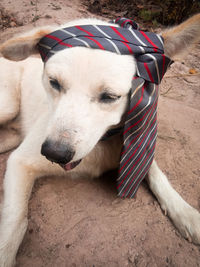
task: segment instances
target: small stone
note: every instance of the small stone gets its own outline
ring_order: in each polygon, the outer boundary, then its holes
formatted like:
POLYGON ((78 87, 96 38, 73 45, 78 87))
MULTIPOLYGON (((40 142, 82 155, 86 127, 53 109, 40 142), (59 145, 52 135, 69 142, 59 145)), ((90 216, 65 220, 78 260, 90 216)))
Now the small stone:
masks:
POLYGON ((50 19, 52 18, 52 16, 48 14, 47 15, 46 13, 45 18, 50 19))
POLYGON ((29 234, 31 234, 33 233, 33 229, 29 229, 28 233, 29 231, 29 234))
POLYGON ((18 25, 13 21, 11 21, 10 24, 11 27, 16 27, 18 25))
POLYGON ((197 72, 197 70, 193 68, 191 68, 190 70, 189 68, 189 73, 192 74, 196 74, 197 72))

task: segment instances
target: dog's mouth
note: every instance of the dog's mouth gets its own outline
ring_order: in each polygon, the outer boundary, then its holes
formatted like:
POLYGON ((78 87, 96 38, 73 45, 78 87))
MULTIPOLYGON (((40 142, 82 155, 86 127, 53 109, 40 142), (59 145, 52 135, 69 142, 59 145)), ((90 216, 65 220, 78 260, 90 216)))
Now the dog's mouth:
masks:
POLYGON ((81 160, 80 158, 80 160, 72 162, 66 164, 60 163, 59 164, 65 171, 69 171, 73 169, 78 165, 80 164, 81 160))

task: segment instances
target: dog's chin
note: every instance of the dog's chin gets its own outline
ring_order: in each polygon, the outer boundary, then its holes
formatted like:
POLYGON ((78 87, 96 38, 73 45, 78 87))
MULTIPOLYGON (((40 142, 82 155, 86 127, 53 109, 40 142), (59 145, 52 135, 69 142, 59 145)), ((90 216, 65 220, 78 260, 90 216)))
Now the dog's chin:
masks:
POLYGON ((80 164, 81 160, 80 158, 80 160, 72 162, 65 164, 60 164, 62 163, 58 164, 66 171, 69 171, 73 169, 80 164))

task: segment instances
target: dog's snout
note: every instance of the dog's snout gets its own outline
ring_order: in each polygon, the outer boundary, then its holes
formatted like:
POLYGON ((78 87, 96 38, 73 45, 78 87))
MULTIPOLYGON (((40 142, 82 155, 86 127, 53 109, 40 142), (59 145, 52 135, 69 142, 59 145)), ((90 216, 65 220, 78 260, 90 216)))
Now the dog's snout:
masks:
POLYGON ((41 154, 47 158, 49 160, 56 163, 62 164, 66 164, 71 161, 75 153, 75 152, 72 147, 68 144, 58 143, 60 142, 55 142, 50 140, 46 140, 42 145, 41 152, 41 154))

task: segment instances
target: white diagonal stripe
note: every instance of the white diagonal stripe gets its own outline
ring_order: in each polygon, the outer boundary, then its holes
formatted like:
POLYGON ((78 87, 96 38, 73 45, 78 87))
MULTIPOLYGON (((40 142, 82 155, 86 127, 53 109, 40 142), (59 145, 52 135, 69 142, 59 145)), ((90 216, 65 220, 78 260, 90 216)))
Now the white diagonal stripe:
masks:
POLYGON ((137 92, 144 84, 145 83, 142 83, 138 85, 138 86, 132 94, 130 98, 132 99, 137 92))
POLYGON ((147 46, 134 32, 132 29, 129 29, 129 30, 132 34, 143 46, 147 46))
POLYGON ((160 85, 160 76, 157 62, 156 58, 151 54, 146 54, 146 56, 151 57, 153 60, 155 64, 157 73, 158 81, 160 85))
MULTIPOLYGON (((132 145, 128 152, 130 153, 133 149, 134 147, 135 149, 135 147, 148 130, 148 126, 151 124, 155 117, 156 113, 156 111, 155 111, 152 116, 148 124, 148 125, 144 131, 137 140, 134 144, 135 145, 132 145)), ((122 162, 126 156, 126 152, 124 156, 121 160, 120 163, 122 163, 122 162)))
POLYGON ((151 134, 154 130, 156 126, 156 123, 151 130, 142 146, 141 148, 140 146, 140 150, 136 153, 138 154, 135 154, 133 158, 131 159, 129 163, 124 170, 123 173, 121 173, 120 177, 116 180, 119 180, 121 178, 130 166, 134 160, 135 160, 142 150, 146 144, 149 140, 149 138, 151 134))
POLYGON ((52 48, 50 46, 40 43, 39 42, 39 46, 46 48, 50 50, 52 48))
POLYGON ((72 36, 73 37, 75 37, 73 38, 83 43, 89 48, 90 48, 90 45, 85 41, 77 37, 76 36, 76 35, 64 29, 62 29, 60 30, 72 36))
POLYGON ((64 32, 74 37, 76 36, 76 35, 70 32, 65 29, 60 29, 60 31, 64 32))
POLYGON ((75 39, 83 43, 89 48, 91 48, 89 44, 85 41, 76 37, 73 39, 75 39))
POLYGON ((162 45, 164 45, 163 42, 163 41, 160 35, 158 33, 157 36, 160 41, 162 45))
POLYGON ((121 54, 118 48, 114 42, 113 42, 111 37, 102 30, 96 25, 93 25, 95 28, 105 36, 108 38, 104 38, 107 40, 111 43, 115 50, 117 54, 121 54))
MULTIPOLYGON (((135 118, 140 114, 142 114, 140 113, 144 111, 144 109, 146 109, 148 107, 151 101, 153 95, 155 91, 155 84, 153 84, 154 86, 154 88, 149 98, 148 102, 143 109, 142 109, 134 116, 129 119, 130 120, 125 121, 125 124, 129 122, 133 119, 135 118)), ((133 94, 131 97, 134 96, 133 94)), ((135 89, 138 90, 138 89, 139 88, 135 89)))
MULTIPOLYGON (((145 54, 145 50, 142 46, 138 45, 136 46, 140 49, 143 54, 145 54)), ((137 39, 138 41, 143 43, 136 34, 135 37, 137 37, 137 39)), ((130 32, 133 34, 134 33, 135 34, 134 32, 130 32)), ((146 46, 145 43, 144 45, 146 46)), ((129 30, 130 30, 130 29, 129 28, 129 30)))
POLYGON ((60 51, 49 50, 51 51, 48 51, 54 54, 55 54, 60 51))
MULTIPOLYGON (((145 154, 142 159, 135 169, 134 170, 133 174, 132 172, 131 174, 127 180, 123 187, 120 191, 119 194, 121 194, 121 193, 124 189, 124 188, 130 180, 140 166, 144 160, 144 159, 146 156, 145 154)), ((152 141, 151 145, 148 147, 151 148, 154 143, 155 140, 157 136, 157 133, 152 141)), ((147 165, 146 163, 145 167, 147 165)), ((152 155, 153 157, 153 154, 152 155)), ((130 189, 129 190, 130 192, 130 189)))
MULTIPOLYGON (((124 142, 125 144, 129 138, 134 134, 137 132, 143 127, 150 115, 150 112, 149 114, 144 121, 143 124, 128 136, 127 137, 124 142)), ((157 110, 157 108, 156 108, 154 113, 154 115, 157 110)))
POLYGON ((105 37, 112 39, 110 38, 112 37, 107 34, 96 25, 91 25, 94 27, 105 36, 107 36, 105 37))
POLYGON ((142 52, 144 54, 145 54, 145 50, 142 46, 138 46, 142 52))
POLYGON ((136 65, 136 70, 137 76, 139 76, 140 78, 141 75, 137 66, 137 63, 136 65))
MULTIPOLYGON (((143 172, 144 170, 151 160, 154 155, 154 153, 152 153, 152 154, 148 160, 143 168, 143 172)), ((138 180, 135 180, 134 184, 133 182, 132 184, 128 191, 127 193, 126 191, 126 195, 128 195, 134 185, 138 180)), ((135 191, 131 194, 133 195, 136 190, 134 190, 135 191)), ((143 177, 146 175, 144 174, 142 177, 143 177)), ((135 189, 139 186, 140 185, 136 186, 136 188, 135 189)), ((151 144, 150 149, 152 146, 151 144)), ((153 141, 152 144, 154 143, 153 141)), ((155 141, 155 138, 154 139, 155 141)), ((142 181, 142 178, 141 179, 142 181)))
POLYGON ((121 54, 118 48, 115 43, 110 40, 111 39, 105 39, 107 40, 112 44, 115 49, 117 54, 121 54))

